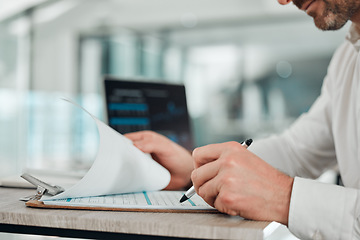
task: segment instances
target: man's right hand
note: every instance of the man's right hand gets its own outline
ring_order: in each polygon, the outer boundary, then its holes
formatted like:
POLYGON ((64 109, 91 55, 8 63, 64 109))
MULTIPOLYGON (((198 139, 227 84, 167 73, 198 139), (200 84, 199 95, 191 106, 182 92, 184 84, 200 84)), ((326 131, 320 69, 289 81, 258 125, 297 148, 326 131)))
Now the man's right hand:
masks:
POLYGON ((151 154, 153 159, 163 166, 168 169, 171 175, 171 179, 169 185, 164 189, 171 190, 177 190, 188 187, 191 185, 190 175, 194 168, 191 153, 187 150, 164 136, 152 131, 140 131, 136 132, 124 134, 124 136, 128 138, 132 141, 135 146, 145 153, 151 154))

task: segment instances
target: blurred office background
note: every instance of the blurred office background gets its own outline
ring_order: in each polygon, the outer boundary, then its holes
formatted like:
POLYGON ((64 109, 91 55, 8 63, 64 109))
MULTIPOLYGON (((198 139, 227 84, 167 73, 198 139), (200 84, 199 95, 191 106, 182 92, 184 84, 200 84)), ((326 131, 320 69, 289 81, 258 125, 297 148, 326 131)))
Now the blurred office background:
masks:
POLYGON ((95 158, 98 141, 97 131, 91 119, 76 108, 61 100, 62 97, 73 99, 99 118, 104 119, 102 79, 105 74, 123 78, 139 78, 174 83, 185 83, 188 101, 196 146, 232 140, 240 141, 247 137, 257 138, 280 132, 294 121, 299 115, 307 110, 320 92, 320 88, 333 52, 343 40, 349 26, 338 32, 323 32, 315 28, 311 18, 291 4, 287 6, 280 6, 276 0, 146 0, 0 0, 0 177, 19 173, 25 168, 72 170, 87 168, 95 158))

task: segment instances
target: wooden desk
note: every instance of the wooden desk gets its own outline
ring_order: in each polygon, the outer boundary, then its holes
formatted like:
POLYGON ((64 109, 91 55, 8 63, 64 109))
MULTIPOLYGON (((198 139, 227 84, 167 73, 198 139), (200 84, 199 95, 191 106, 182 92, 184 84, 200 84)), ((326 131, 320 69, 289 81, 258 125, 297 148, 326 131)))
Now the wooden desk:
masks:
POLYGON ((59 210, 37 209, 26 207, 24 203, 18 200, 21 197, 33 194, 36 190, 7 188, 0 187, 0 231, 4 232, 17 233, 47 235, 82 238, 100 239, 154 239, 189 238, 212 239, 262 239, 270 233, 278 225, 277 223, 250 221, 245 220, 239 217, 233 217, 218 213, 214 214, 176 213, 156 213, 134 212, 93 211, 77 210, 59 210))

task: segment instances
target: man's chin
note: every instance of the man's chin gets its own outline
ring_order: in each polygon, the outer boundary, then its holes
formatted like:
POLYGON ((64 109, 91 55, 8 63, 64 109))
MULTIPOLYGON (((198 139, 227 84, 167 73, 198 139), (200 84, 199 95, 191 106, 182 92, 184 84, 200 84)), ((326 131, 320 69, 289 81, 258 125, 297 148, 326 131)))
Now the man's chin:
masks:
POLYGON ((327 21, 323 19, 317 20, 315 16, 314 18, 314 23, 317 28, 323 31, 335 31, 340 29, 345 25, 347 21, 343 21, 339 22, 340 21, 329 20, 327 21))

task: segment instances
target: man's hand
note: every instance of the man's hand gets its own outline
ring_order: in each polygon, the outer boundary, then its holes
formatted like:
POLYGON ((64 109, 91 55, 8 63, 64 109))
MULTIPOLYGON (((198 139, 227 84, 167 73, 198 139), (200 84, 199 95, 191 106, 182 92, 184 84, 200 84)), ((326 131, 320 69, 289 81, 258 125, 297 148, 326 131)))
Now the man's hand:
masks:
POLYGON ((193 156, 195 163, 195 169, 191 176, 196 192, 209 204, 213 206, 222 212, 232 215, 239 215, 245 218, 256 220, 276 221, 286 225, 288 224, 288 217, 293 178, 290 177, 277 170, 249 151, 239 143, 235 142, 226 142, 228 143, 213 144, 198 148, 193 151, 193 156))
POLYGON ((171 179, 169 185, 164 189, 171 190, 176 190, 188 187, 191 183, 190 179, 191 173, 193 169, 193 160, 191 155, 189 151, 162 135, 159 134, 152 131, 142 131, 138 132, 123 134, 132 141, 134 145, 142 151, 146 153, 150 153, 155 160, 167 169, 168 169, 171 175, 171 179))

